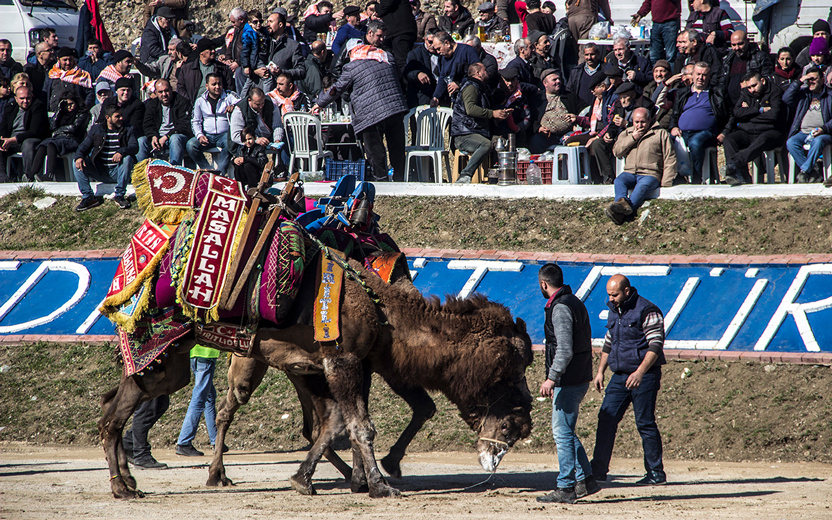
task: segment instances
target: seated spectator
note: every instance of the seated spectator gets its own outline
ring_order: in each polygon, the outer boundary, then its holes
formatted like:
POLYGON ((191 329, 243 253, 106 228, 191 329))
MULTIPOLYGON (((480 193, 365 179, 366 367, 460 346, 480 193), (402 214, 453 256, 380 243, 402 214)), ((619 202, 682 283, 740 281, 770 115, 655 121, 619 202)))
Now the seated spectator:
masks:
POLYGON ((702 168, 704 161, 706 148, 717 146, 716 138, 718 129, 723 128, 728 115, 724 99, 720 90, 710 87, 710 69, 706 62, 699 62, 693 68, 693 83, 689 89, 681 88, 677 90, 670 121, 671 134, 675 137, 683 137, 690 152, 692 167, 692 177, 691 182, 695 184, 701 183, 702 168))
MULTIPOLYGON (((790 84, 782 98, 783 102, 794 110, 794 118, 785 144, 798 170, 796 179, 798 183, 818 182, 824 178, 817 164, 825 146, 832 145, 832 96, 829 90, 823 83, 823 77, 818 69, 809 71, 801 77, 790 84), (809 143, 808 154, 804 149, 805 143, 809 143)), ((832 182, 823 182, 828 187, 832 182)))
POLYGON ((114 95, 109 83, 103 80, 95 84, 96 103, 89 111, 89 119, 87 129, 88 130, 98 121, 103 103, 114 95))
POLYGON ((604 70, 604 74, 606 77, 608 86, 604 96, 604 103, 609 107, 614 103, 617 98, 616 90, 617 90, 619 86, 623 84, 624 72, 616 66, 608 67, 604 70))
POLYGON ((234 168, 234 179, 242 183, 247 189, 258 185, 260 179, 264 168, 268 160, 266 153, 266 147, 256 142, 257 137, 254 128, 246 128, 240 133, 243 141, 243 146, 239 146, 232 161, 234 168))
POLYGON ((207 84, 205 80, 209 74, 217 74, 221 79, 223 89, 230 89, 234 84, 233 76, 230 67, 216 59, 216 44, 208 38, 203 38, 197 43, 195 51, 197 55, 196 59, 186 61, 179 69, 177 73, 177 85, 176 90, 178 94, 188 99, 191 104, 196 103, 196 100, 204 94, 207 84))
POLYGON ((688 29, 694 29, 705 35, 706 42, 717 47, 726 47, 731 37, 733 30, 733 25, 727 12, 720 8, 718 0, 692 0, 690 13, 685 26, 688 29))
POLYGON ((529 60, 532 71, 532 83, 539 86, 543 84, 540 81, 540 77, 543 71, 549 69, 560 69, 559 65, 551 56, 549 52, 551 47, 548 35, 540 31, 530 31, 528 40, 531 42, 533 51, 529 60))
POLYGON ((104 120, 94 126, 76 150, 73 170, 83 200, 74 208, 78 213, 101 205, 103 200, 95 195, 90 183, 90 179, 116 184, 113 201, 122 209, 129 209, 132 205, 125 198, 127 186, 132 178, 132 172, 139 146, 132 127, 126 125, 120 107, 114 104, 110 104, 104 107, 104 120))
POLYGON ((498 134, 506 138, 510 134, 515 134, 517 147, 528 148, 528 140, 531 126, 534 122, 539 103, 540 93, 539 89, 533 85, 519 82, 517 68, 500 70, 498 74, 499 87, 492 94, 495 108, 503 108, 509 111, 508 117, 502 121, 498 121, 498 134))
POLYGON ((633 121, 632 117, 635 110, 639 108, 646 108, 652 115, 654 107, 653 102, 645 96, 639 94, 635 84, 629 81, 621 84, 616 90, 617 99, 612 103, 611 110, 612 117, 611 126, 617 128, 611 133, 615 137, 625 129, 632 125, 633 121))
POLYGON ((556 27, 557 21, 552 14, 541 12, 541 0, 527 0, 526 4, 527 8, 527 13, 525 21, 529 34, 536 31, 549 35, 553 33, 556 27))
POLYGON ((495 57, 485 51, 482 46, 481 40, 477 36, 469 35, 464 38, 463 43, 473 48, 476 52, 478 57, 478 61, 485 66, 489 76, 488 87, 494 89, 498 87, 500 80, 498 65, 495 57))
POLYGON ((439 70, 440 58, 434 46, 434 36, 436 30, 432 29, 427 32, 423 44, 416 44, 408 55, 404 72, 407 88, 406 94, 408 107, 412 108, 422 105, 430 105, 439 77, 439 70))
POLYGON ((817 68, 823 72, 829 67, 830 61, 828 43, 826 38, 814 38, 809 45, 810 57, 810 62, 803 69, 802 74, 806 74, 807 71, 813 68, 817 68))
POLYGON ((350 39, 356 39, 363 40, 364 36, 364 32, 360 27, 360 8, 356 6, 348 6, 343 9, 343 14, 347 22, 339 28, 332 42, 331 50, 335 55, 339 54, 343 45, 350 39))
POLYGON ((6 106, 12 103, 15 103, 15 99, 11 87, 11 81, 4 76, 0 75, 0 127, 2 127, 2 122, 6 106))
POLYGON ((431 106, 438 106, 441 100, 453 95, 460 89, 460 84, 466 77, 469 66, 480 61, 475 50, 471 46, 457 44, 449 32, 440 31, 434 35, 434 48, 441 57, 439 68, 439 79, 431 102, 431 106))
POLYGON ((269 58, 268 72, 273 79, 282 73, 289 74, 294 82, 301 80, 307 75, 303 55, 298 43, 288 37, 286 30, 286 19, 282 14, 272 12, 267 21, 267 26, 270 35, 273 40, 271 51, 269 58))
POLYGON ((443 7, 443 16, 440 16, 437 23, 439 29, 452 35, 459 35, 460 38, 474 31, 475 29, 475 22, 469 10, 462 5, 460 0, 445 0, 443 7))
POLYGON ((30 79, 34 88, 35 97, 44 99, 46 98, 44 87, 49 71, 56 62, 55 56, 56 50, 50 47, 45 43, 41 42, 36 45, 35 50, 35 58, 34 63, 27 62, 24 67, 24 71, 30 79))
POLYGON ((797 67, 794 58, 794 52, 788 47, 783 47, 778 52, 774 71, 773 80, 784 92, 790 84, 802 76, 801 69, 797 67))
POLYGON ((724 147, 727 160, 725 181, 733 187, 751 181, 748 170, 748 162, 753 161, 760 157, 764 151, 771 150, 780 146, 784 139, 781 118, 781 90, 761 76, 758 72, 747 73, 743 80, 746 86, 743 90, 726 127, 717 139, 724 147))
MULTIPOLYGON (((120 78, 115 85, 115 95, 104 102, 97 122, 104 123, 103 117, 106 111, 106 107, 110 105, 117 105, 121 110, 121 117, 124 121, 124 125, 132 128, 132 132, 137 139, 144 136, 143 125, 144 121, 145 107, 141 100, 134 93, 133 82, 132 78, 120 78)), ((140 161, 147 157, 140 157, 140 161)))
POLYGON ((607 68, 618 66, 623 72, 624 76, 624 80, 629 81, 635 84, 640 88, 646 85, 650 81, 651 67, 649 60, 645 57, 635 53, 631 50, 629 39, 624 37, 617 37, 614 41, 612 55, 607 57, 607 68))
POLYGON ((14 75, 20 72, 23 72, 23 65, 15 61, 12 57, 13 51, 11 42, 7 39, 0 39, 0 74, 10 80, 12 79, 14 75))
POLYGON ((319 94, 323 88, 323 83, 326 78, 330 78, 330 73, 326 65, 330 52, 323 41, 317 40, 310 45, 310 52, 304 61, 306 72, 305 77, 296 82, 299 89, 306 94, 309 99, 315 99, 319 94))
POLYGON ((185 148, 191 134, 191 105, 186 98, 175 93, 168 80, 160 79, 155 82, 155 97, 145 102, 145 109, 143 121, 143 130, 144 136, 138 139, 140 147, 140 157, 147 158, 165 152, 169 153, 168 161, 174 165, 182 166, 185 152, 185 148))
POLYGON ((88 72, 78 68, 74 49, 67 47, 61 47, 58 52, 58 61, 50 70, 44 86, 46 94, 48 111, 56 112, 64 92, 71 91, 82 101, 87 109, 91 108, 94 103, 94 95, 92 79, 88 72))
POLYGON ((224 176, 228 169, 230 158, 228 139, 230 129, 229 116, 239 99, 231 92, 224 91, 222 77, 215 73, 208 73, 205 78, 206 86, 205 92, 198 98, 194 106, 191 124, 194 137, 189 140, 186 146, 189 155, 199 169, 211 169, 203 153, 210 148, 219 148, 220 152, 217 162, 219 170, 224 176))
POLYGON ((24 158, 23 171, 19 176, 23 177, 23 173, 31 171, 32 166, 29 162, 34 155, 34 150, 40 142, 49 135, 49 123, 46 106, 39 100, 35 98, 31 86, 19 86, 14 90, 15 102, 6 104, 0 127, 0 183, 9 182, 10 178, 8 170, 8 157, 22 151, 24 158))
POLYGON ((767 53, 759 49, 757 44, 749 41, 745 31, 739 30, 732 33, 730 38, 731 49, 724 59, 721 69, 722 73, 720 85, 724 92, 728 106, 734 106, 739 98, 741 89, 740 82, 748 73, 758 73, 763 77, 771 77, 775 69, 767 53))
POLYGON ((173 25, 175 15, 169 7, 163 6, 156 10, 156 14, 149 19, 143 31, 141 39, 140 56, 140 62, 152 72, 152 77, 168 79, 173 69, 173 64, 168 53, 168 44, 171 39, 179 36, 173 25))
MULTIPOLYGON (((35 179, 39 182, 56 181, 56 170, 63 156, 73 155, 87 134, 90 115, 83 103, 76 93, 68 90, 63 92, 59 105, 58 111, 54 114, 50 122, 51 137, 41 141, 34 151, 34 156, 30 163, 31 168, 27 173, 29 179, 35 179), (44 163, 44 158, 47 158, 45 171, 43 168, 44 163)), ((68 176, 73 172, 69 171, 65 174, 68 176)))
POLYGON ((281 114, 297 111, 308 112, 311 106, 308 97, 296 87, 290 75, 286 73, 282 73, 276 77, 276 87, 273 91, 266 93, 274 104, 276 108, 280 109, 281 114))
POLYGON ((575 122, 586 130, 579 134, 568 137, 564 142, 566 145, 574 143, 585 146, 597 165, 598 175, 592 175, 594 182, 599 182, 603 184, 613 184, 614 171, 611 159, 611 148, 616 139, 609 133, 611 103, 607 102, 607 90, 611 89, 610 82, 603 74, 596 74, 590 80, 589 87, 595 98, 589 116, 578 116, 575 122))
POLYGON ((518 70, 518 80, 524 83, 532 83, 533 73, 530 61, 533 50, 531 42, 528 38, 522 38, 514 41, 514 47, 515 57, 506 66, 506 68, 514 68, 518 70))
MULTIPOLYGON (((46 48, 51 49, 56 53, 59 46, 59 39, 54 28, 44 28, 39 30, 38 35, 38 43, 44 43, 46 48)), ((35 53, 31 50, 27 56, 27 63, 34 64, 37 60, 35 53)))
POLYGON ((672 106, 672 97, 668 96, 665 91, 666 81, 670 76, 670 63, 666 60, 658 60, 655 64, 652 72, 653 80, 645 86, 642 93, 644 97, 648 98, 656 107, 655 121, 664 128, 667 129, 670 121, 670 113, 672 106), (658 102, 661 96, 662 102, 658 102))
POLYGON ((567 85, 567 92, 575 98, 576 108, 579 111, 588 106, 592 106, 596 98, 593 93, 591 85, 598 85, 591 79, 600 74, 602 81, 605 77, 601 65, 601 55, 599 46, 593 43, 590 43, 583 46, 583 52, 584 64, 571 73, 567 85))
POLYGON ((236 153, 238 147, 243 145, 242 132, 244 128, 252 126, 255 130, 257 143, 267 147, 272 143, 279 143, 284 141, 284 131, 282 123, 281 111, 277 109, 270 99, 261 89, 255 87, 250 90, 247 98, 238 102, 231 115, 230 126, 230 141, 229 145, 231 153, 236 153))
MULTIPOLYGON (((828 46, 832 47, 832 30, 828 21, 822 19, 818 19, 813 23, 812 30, 812 38, 824 38, 827 40, 828 46)), ((802 69, 811 62, 809 45, 800 51, 795 59, 797 66, 802 69)))
POLYGON ((421 6, 422 4, 420 0, 411 0, 410 4, 414 15, 417 27, 417 41, 426 39, 424 38, 430 29, 438 29, 436 18, 433 13, 422 11, 421 6))
POLYGON ((534 154, 542 153, 549 149, 560 144, 561 140, 572 128, 577 119, 570 107, 571 103, 567 98, 560 72, 554 69, 548 69, 541 75, 545 91, 545 97, 540 101, 541 105, 536 111, 537 118, 533 123, 531 129, 533 133, 528 141, 528 148, 534 154))
POLYGON ((330 27, 335 21, 333 13, 333 4, 327 0, 322 0, 316 3, 316 13, 306 15, 304 21, 303 38, 310 44, 318 39, 318 34, 324 34, 330 32, 330 27))
POLYGON ((92 78, 97 78, 106 66, 110 64, 113 57, 111 53, 106 53, 103 48, 102 43, 98 40, 93 38, 88 41, 87 46, 86 54, 78 60, 78 66, 79 68, 89 73, 92 78))
POLYGON ((485 1, 477 8, 479 15, 479 19, 477 23, 477 28, 481 27, 489 40, 493 40, 498 37, 501 38, 509 35, 509 25, 507 21, 497 16, 496 17, 495 6, 491 1, 485 1))
POLYGON ((453 146, 470 156, 468 162, 461 171, 456 182, 463 184, 470 183, 473 175, 482 163, 488 161, 492 145, 491 136, 491 119, 502 121, 507 119, 512 112, 508 109, 494 109, 491 104, 487 86, 488 73, 484 65, 479 62, 469 66, 467 77, 463 82, 459 94, 454 100, 450 134, 453 146))
POLYGON ((112 64, 105 67, 96 79, 96 83, 104 80, 110 84, 111 90, 115 91, 115 83, 122 78, 126 78, 132 81, 135 89, 135 81, 133 77, 130 73, 134 63, 134 57, 129 51, 123 50, 119 50, 114 53, 113 57, 112 64))
POLYGON ((633 114, 633 125, 619 135, 613 147, 615 157, 625 159, 624 171, 615 178, 615 202, 605 209, 605 213, 615 224, 620 225, 634 217, 650 192, 660 187, 671 187, 676 174, 676 157, 671 137, 667 131, 652 121, 649 111, 645 108, 637 108, 633 114))

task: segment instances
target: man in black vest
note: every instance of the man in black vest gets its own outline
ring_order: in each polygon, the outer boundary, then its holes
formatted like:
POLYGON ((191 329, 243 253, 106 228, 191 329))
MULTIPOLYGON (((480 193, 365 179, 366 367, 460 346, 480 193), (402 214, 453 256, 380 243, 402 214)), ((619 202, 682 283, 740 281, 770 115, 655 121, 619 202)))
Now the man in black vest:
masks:
POLYGON ((602 392, 607 366, 613 372, 599 412, 595 446, 591 463, 594 477, 598 480, 606 480, 618 425, 631 402, 637 428, 642 439, 646 476, 636 483, 642 485, 666 485, 666 476, 663 469, 661 436, 655 418, 655 408, 661 377, 661 367, 666 361, 663 353, 664 335, 664 325, 662 312, 658 307, 640 295, 625 276, 617 274, 610 277, 606 287, 609 298, 607 328, 599 366, 593 382, 597 391, 602 392))
POLYGON ((538 279, 541 292, 546 299, 544 328, 545 336, 545 362, 547 377, 540 387, 540 396, 552 398, 553 407, 552 416, 553 435, 557 447, 559 470, 556 489, 548 494, 537 498, 538 502, 574 503, 577 499, 599 491, 600 487, 592 476, 592 469, 583 446, 575 431, 580 405, 592 379, 592 358, 591 329, 587 309, 581 300, 572 294, 570 286, 563 283, 563 273, 559 265, 548 263, 540 269, 538 279))

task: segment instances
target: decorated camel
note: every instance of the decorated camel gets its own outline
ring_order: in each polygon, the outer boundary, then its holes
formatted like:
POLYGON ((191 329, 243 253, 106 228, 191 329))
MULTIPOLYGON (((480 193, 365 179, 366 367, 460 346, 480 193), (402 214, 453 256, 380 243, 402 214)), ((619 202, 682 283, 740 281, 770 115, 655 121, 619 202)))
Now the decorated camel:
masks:
MULTIPOLYGON (((523 373, 531 360, 530 341, 521 320, 514 321, 506 308, 481 298, 447 302, 427 301, 410 289, 385 284, 377 275, 306 235, 293 222, 276 223, 275 211, 288 208, 290 200, 264 197, 267 210, 260 211, 235 182, 154 163, 146 167, 146 180, 133 178, 148 220, 130 243, 103 308, 118 325, 126 371, 118 387, 103 396, 100 430, 109 467, 112 492, 117 497, 140 497, 135 480, 130 474, 122 443, 123 427, 140 402, 181 389, 189 382, 188 351, 197 340, 286 371, 295 385, 305 407, 314 411, 313 446, 291 484, 301 492, 312 493, 311 477, 320 456, 334 456, 329 443, 344 427, 350 437, 354 456, 351 486, 356 492, 366 483, 371 497, 398 495, 381 476, 373 449, 374 429, 367 410, 370 366, 394 379, 401 376, 406 386, 441 389, 457 404, 464 419, 479 433, 478 448, 483 468, 494 469, 509 446, 530 433, 530 397, 523 373), (242 273, 227 263, 230 258, 249 258, 242 273), (276 264, 276 277, 268 280, 262 265, 276 264), (245 291, 239 302, 225 297, 245 291), (275 294, 275 284, 290 290, 275 294), (150 196, 138 189, 149 186, 150 196)), ((220 458, 211 468, 214 482, 227 484, 220 458)))

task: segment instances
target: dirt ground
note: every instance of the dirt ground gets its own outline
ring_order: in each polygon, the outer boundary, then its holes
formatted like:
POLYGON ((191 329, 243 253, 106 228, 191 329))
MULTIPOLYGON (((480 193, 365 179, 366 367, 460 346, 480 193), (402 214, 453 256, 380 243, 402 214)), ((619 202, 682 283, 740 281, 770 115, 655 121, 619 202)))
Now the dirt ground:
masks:
POLYGON ((557 470, 553 456, 509 453, 491 479, 478 467, 474 453, 449 452, 412 454, 402 463, 406 476, 390 482, 404 493, 399 499, 369 499, 367 495, 350 493, 348 486, 329 463, 322 463, 314 477, 319 496, 301 496, 289 488, 287 478, 295 471, 303 453, 230 452, 226 458, 228 475, 237 482, 230 488, 209 488, 205 486, 208 458, 187 459, 175 456, 171 450, 161 450, 155 455, 171 469, 133 471, 146 498, 135 500, 116 500, 111 497, 101 450, 7 444, 0 447, 0 519, 165 519, 199 518, 227 520, 257 518, 423 518, 427 515, 434 519, 503 518, 520 515, 524 518, 579 517, 583 519, 608 518, 612 510, 618 518, 656 519, 827 519, 832 517, 832 493, 827 479, 832 466, 825 464, 740 463, 675 461, 667 463, 668 485, 661 487, 642 487, 634 484, 641 475, 640 460, 614 459, 610 476, 600 492, 573 505, 543 505, 534 499, 552 489, 557 470))

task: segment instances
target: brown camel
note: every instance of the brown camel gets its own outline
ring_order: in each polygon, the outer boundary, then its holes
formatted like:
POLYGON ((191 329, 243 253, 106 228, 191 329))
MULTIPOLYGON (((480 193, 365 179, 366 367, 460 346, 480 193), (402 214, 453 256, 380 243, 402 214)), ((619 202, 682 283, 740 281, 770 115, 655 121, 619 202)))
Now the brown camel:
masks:
MULTIPOLYGON (((373 448, 375 431, 366 408, 370 374, 363 363, 392 365, 409 385, 441 389, 458 407, 465 421, 481 435, 477 445, 483 467, 494 470, 508 447, 531 432, 531 400, 525 381, 525 369, 531 361, 531 343, 522 320, 513 321, 507 308, 478 297, 467 300, 452 299, 444 305, 384 283, 357 263, 350 262, 362 281, 373 290, 377 303, 359 283, 346 277, 341 302, 341 336, 338 344, 316 344, 311 323, 315 284, 315 273, 304 276, 299 296, 286 322, 295 324, 281 329, 263 328, 257 332, 251 356, 304 380, 312 403, 331 400, 338 404, 320 406, 317 437, 292 486, 312 494, 311 477, 314 467, 343 423, 353 445, 354 463, 351 488, 356 491, 366 481, 371 497, 397 496, 400 492, 388 485, 378 469, 373 448)), ((103 416, 99 424, 110 469, 112 491, 116 497, 139 497, 135 481, 130 475, 120 438, 125 423, 140 402, 182 387, 188 383, 187 353, 193 341, 185 340, 146 376, 124 378, 117 389, 108 393, 102 401, 103 416)))

